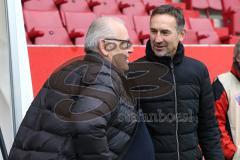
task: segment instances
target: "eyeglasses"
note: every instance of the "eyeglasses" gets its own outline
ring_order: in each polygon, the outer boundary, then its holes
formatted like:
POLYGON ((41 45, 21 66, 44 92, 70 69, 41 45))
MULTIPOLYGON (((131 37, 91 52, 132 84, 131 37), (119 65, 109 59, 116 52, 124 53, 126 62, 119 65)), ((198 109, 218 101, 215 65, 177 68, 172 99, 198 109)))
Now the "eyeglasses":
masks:
MULTIPOLYGON (((120 49, 125 50, 126 50, 132 47, 133 44, 132 43, 130 40, 126 40, 111 38, 107 38, 103 40, 106 41, 115 41, 120 42, 119 47, 120 49)), ((106 47, 105 47, 108 51, 116 49, 116 47, 117 47, 115 43, 110 43, 106 44, 106 47)))

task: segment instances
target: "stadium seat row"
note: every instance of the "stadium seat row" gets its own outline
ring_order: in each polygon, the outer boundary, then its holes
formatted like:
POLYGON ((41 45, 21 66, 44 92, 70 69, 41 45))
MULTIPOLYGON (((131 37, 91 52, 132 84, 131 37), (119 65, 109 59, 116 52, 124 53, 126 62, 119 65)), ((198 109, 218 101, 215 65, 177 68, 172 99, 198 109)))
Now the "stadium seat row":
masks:
MULTIPOLYGON (((128 29, 131 38, 134 44, 145 44, 147 39, 149 38, 149 14, 153 8, 158 5, 170 3, 183 9, 183 13, 186 20, 186 35, 183 43, 188 44, 211 44, 234 43, 239 39, 236 35, 240 33, 240 11, 237 7, 226 10, 226 6, 223 0, 223 3, 218 2, 221 0, 202 0, 201 2, 198 0, 184 0, 183 2, 173 3, 168 0, 87 0, 22 0, 27 40, 28 44, 83 44, 86 34, 86 32, 89 26, 94 19, 99 16, 116 16, 124 21, 128 29), (218 28, 214 27, 213 21, 208 17, 203 18, 200 14, 199 10, 204 9, 208 9, 211 8, 217 10, 223 10, 222 12, 227 13, 223 16, 225 27, 218 28), (187 11, 186 7, 193 9, 187 11)), ((229 0, 232 1, 238 1, 240 5, 240 0, 229 0)))

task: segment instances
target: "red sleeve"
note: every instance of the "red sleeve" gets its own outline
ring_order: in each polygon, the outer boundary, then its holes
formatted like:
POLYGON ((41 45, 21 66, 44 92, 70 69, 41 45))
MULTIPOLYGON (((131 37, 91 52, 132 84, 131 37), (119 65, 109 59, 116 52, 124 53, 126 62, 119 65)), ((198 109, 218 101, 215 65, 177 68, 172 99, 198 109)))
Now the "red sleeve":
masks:
MULTIPOLYGON (((237 149, 233 142, 231 137, 227 129, 226 130, 227 117, 227 113, 229 105, 228 102, 226 93, 221 84, 221 86, 215 84, 214 86, 213 84, 213 89, 215 96, 215 104, 216 116, 221 134, 221 143, 225 158, 228 160, 231 160, 235 153, 237 149), (220 93, 216 93, 216 91, 220 91, 220 93)), ((220 83, 219 80, 218 82, 220 83)))

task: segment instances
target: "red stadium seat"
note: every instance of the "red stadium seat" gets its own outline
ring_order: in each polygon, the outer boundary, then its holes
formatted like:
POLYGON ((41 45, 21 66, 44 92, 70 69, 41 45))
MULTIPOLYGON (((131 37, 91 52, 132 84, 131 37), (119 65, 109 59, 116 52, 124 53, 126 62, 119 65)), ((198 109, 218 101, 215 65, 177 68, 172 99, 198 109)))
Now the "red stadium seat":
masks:
POLYGON ((206 18, 189 18, 190 26, 192 30, 199 31, 214 31, 214 28, 210 19, 206 18))
POLYGON ((201 9, 205 10, 210 9, 218 10, 222 10, 222 7, 221 0, 184 0, 184 1, 186 4, 188 9, 193 9, 193 8, 197 9, 201 9))
POLYGON ((165 4, 166 4, 168 3, 164 0, 143 0, 143 3, 145 6, 146 13, 147 11, 149 15, 151 11, 152 10, 158 6, 165 4))
POLYGON ((183 10, 183 14, 185 18, 196 18, 200 17, 200 12, 196 10, 183 10))
POLYGON ((223 9, 222 6, 221 0, 208 0, 209 6, 209 8, 216 10, 222 10, 223 9))
POLYGON ((238 0, 222 0, 222 5, 224 13, 232 11, 236 11, 240 9, 240 1, 238 0))
POLYGON ((200 12, 196 10, 183 10, 183 14, 185 19, 185 29, 189 30, 190 29, 189 18, 199 18, 200 16, 200 12))
POLYGON ((32 44, 32 43, 27 33, 25 31, 26 39, 27 44, 32 44))
MULTIPOLYGON (((135 27, 133 22, 133 18, 125 15, 109 15, 111 16, 119 18, 124 21, 124 23, 128 30, 128 32, 132 42, 134 43, 132 44, 141 44, 141 43, 138 38, 138 36, 135 30, 135 27)), ((104 16, 110 16, 108 15, 101 15, 104 16)))
POLYGON ((65 11, 78 12, 91 12, 91 11, 88 6, 88 3, 86 1, 82 0, 68 0, 67 3, 62 4, 60 7, 60 11, 67 12, 65 11))
POLYGON ((208 4, 207 0, 183 0, 184 3, 185 1, 186 7, 186 8, 191 10, 195 8, 198 9, 207 9, 209 5, 208 4))
POLYGON ((220 44, 221 42, 219 37, 217 33, 216 33, 210 20, 206 18, 189 18, 189 20, 190 26, 192 30, 197 32, 198 38, 200 44, 220 44))
POLYGON ((155 7, 159 6, 163 4, 167 4, 168 3, 164 0, 142 0, 143 4, 145 5, 149 4, 150 5, 154 5, 155 7))
POLYGON ((60 11, 63 23, 65 26, 65 21, 64 12, 91 12, 91 11, 88 6, 88 3, 86 1, 82 0, 68 0, 68 2, 61 5, 60 7, 60 11))
MULTIPOLYGON (((142 2, 142 0, 131 0, 132 3, 137 3, 142 2)), ((122 1, 123 0, 114 0, 118 3, 122 1)))
POLYGON ((235 20, 235 17, 238 17, 238 13, 236 12, 239 12, 240 8, 240 0, 222 0, 223 14, 222 13, 223 18, 224 26, 227 26, 229 28, 229 32, 232 34, 235 34, 234 28, 237 23, 235 20))
POLYGON ((23 8, 29 10, 42 11, 53 10, 57 10, 57 5, 62 5, 60 4, 66 3, 66 0, 28 0, 26 1, 26 0, 21 2, 23 2, 23 8))
POLYGON ((88 5, 91 10, 97 15, 100 16, 102 14, 121 14, 120 9, 119 11, 118 5, 115 0, 90 0, 89 2, 88 0, 88 5))
POLYGON ((136 45, 140 45, 141 43, 139 39, 138 35, 134 29, 128 29, 128 32, 131 39, 132 43, 136 45))
POLYGON ((35 44, 48 45, 72 45, 72 43, 65 29, 63 27, 61 28, 39 28, 39 30, 41 30, 44 34, 43 36, 37 37, 35 38, 34 42, 35 44))
POLYGON ((33 29, 31 28, 42 27, 53 27, 55 28, 62 27, 62 22, 58 11, 35 11, 25 10, 23 11, 25 22, 26 30, 29 31, 33 29))
POLYGON ((197 32, 199 43, 200 44, 221 44, 220 38, 219 37, 217 33, 213 31, 199 31, 197 32))
POLYGON ((39 44, 72 44, 66 31, 63 27, 58 11, 34 11, 24 10, 24 15, 26 30, 29 37, 34 43, 39 44))
POLYGON ((150 29, 149 28, 150 16, 134 16, 134 19, 135 29, 138 35, 138 37, 141 42, 142 43, 144 44, 149 37, 149 33, 150 29))
POLYGON ((230 36, 229 44, 235 44, 240 41, 240 36, 230 36))
POLYGON ((228 33, 228 29, 226 27, 218 28, 214 28, 210 19, 206 18, 189 18, 189 21, 191 29, 197 32, 198 37, 199 41, 199 43, 205 43, 214 44, 227 43, 229 42, 229 38, 230 38, 228 33), (212 39, 212 43, 211 41, 212 39))
POLYGON ((88 29, 93 20, 97 17, 96 16, 95 14, 90 12, 91 13, 72 12, 67 12, 65 13, 66 19, 66 23, 67 29, 70 33, 73 30, 78 28, 83 29, 88 29))
POLYGON ((125 26, 129 29, 135 29, 135 27, 133 21, 133 17, 125 15, 119 14, 117 15, 101 15, 104 16, 111 16, 119 18, 124 21, 125 26))
POLYGON ((144 7, 143 3, 139 2, 135 2, 127 0, 121 0, 119 3, 119 8, 124 15, 131 16, 145 16, 149 14, 145 11, 145 5, 144 7))
POLYGON ((232 34, 240 34, 240 8, 239 10, 231 12, 231 14, 225 14, 224 17, 224 22, 225 26, 229 28, 229 32, 232 34))
POLYGON ((188 30, 187 30, 185 34, 184 39, 182 42, 184 44, 198 44, 199 43, 197 35, 197 32, 196 31, 188 30))
POLYGON ((83 42, 86 35, 86 33, 93 20, 97 17, 96 16, 94 13, 90 13, 72 12, 65 12, 66 22, 66 27, 71 39, 72 38, 75 42, 77 44, 79 44, 83 42))
MULTIPOLYGON (((128 32, 130 37, 133 44, 141 44, 141 43, 138 38, 138 37, 134 29, 133 29, 129 26, 131 28, 128 28, 128 32)), ((88 28, 84 28, 86 29, 80 29, 79 32, 84 34, 82 37, 78 36, 80 37, 75 37, 75 44, 78 45, 83 45, 84 43, 85 38, 86 34, 86 32, 88 28)), ((122 17, 118 16, 116 17, 120 18, 122 17)), ((78 31, 77 29, 76 32, 78 31)))
POLYGON ((186 8, 186 3, 182 2, 173 2, 169 3, 169 4, 177 8, 179 8, 183 10, 187 9, 186 8))
POLYGON ((192 7, 192 8, 201 9, 208 9, 209 6, 208 1, 209 0, 191 0, 192 2, 191 1, 192 7))
POLYGON ((221 27, 219 28, 214 28, 215 32, 220 36, 218 37, 229 36, 229 29, 226 27, 221 27))
POLYGON ((74 44, 77 45, 84 45, 85 40, 87 32, 87 29, 83 30, 85 29, 82 29, 81 32, 79 32, 81 34, 76 34, 76 32, 78 32, 78 31, 74 32, 73 34, 71 33, 70 32, 70 37, 74 44))
POLYGON ((233 21, 232 19, 233 23, 233 25, 232 23, 233 27, 232 29, 233 33, 233 34, 237 34, 240 35, 240 10, 238 10, 238 12, 237 10, 233 16, 233 21))

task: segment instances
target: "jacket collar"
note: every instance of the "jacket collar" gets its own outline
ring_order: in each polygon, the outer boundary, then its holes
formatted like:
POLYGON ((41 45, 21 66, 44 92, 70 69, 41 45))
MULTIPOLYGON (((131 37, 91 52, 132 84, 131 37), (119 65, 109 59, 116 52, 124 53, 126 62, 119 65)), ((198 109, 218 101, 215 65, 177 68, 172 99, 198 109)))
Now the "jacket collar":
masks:
POLYGON ((240 82, 240 67, 237 62, 233 62, 232 66, 231 71, 240 82))
MULTIPOLYGON (((151 43, 150 45, 150 40, 148 40, 146 47, 146 57, 148 61, 157 62, 163 63, 164 64, 169 65, 172 59, 171 57, 167 56, 160 57, 156 56, 152 50, 151 43)), ((173 61, 174 65, 180 63, 182 60, 184 56, 184 47, 182 43, 180 42, 179 42, 176 53, 173 58, 173 61)))

